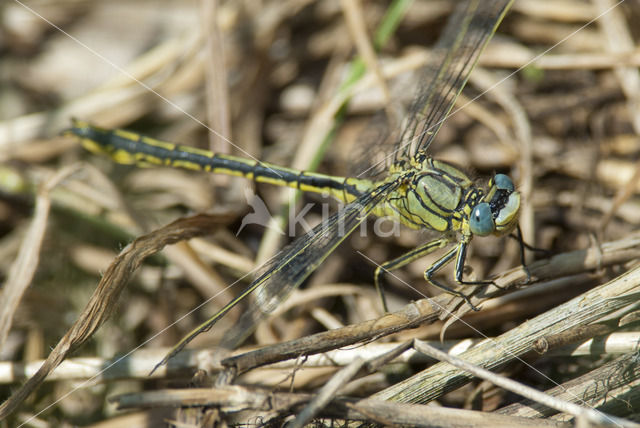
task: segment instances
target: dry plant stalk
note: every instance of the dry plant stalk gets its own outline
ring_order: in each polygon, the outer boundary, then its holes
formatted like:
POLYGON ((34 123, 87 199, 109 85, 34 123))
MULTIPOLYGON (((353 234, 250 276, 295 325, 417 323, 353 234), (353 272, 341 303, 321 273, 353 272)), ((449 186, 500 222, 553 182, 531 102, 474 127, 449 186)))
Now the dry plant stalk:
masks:
MULTIPOLYGON (((366 322, 324 332, 288 342, 280 343, 228 358, 222 361, 223 365, 241 373, 256 367, 304 355, 314 354, 364 341, 372 340, 437 319, 450 317, 459 318, 471 310, 460 299, 445 295, 439 295, 432 299, 424 299, 416 301, 397 312, 366 322)), ((603 244, 601 253, 598 249, 581 250, 555 256, 550 259, 537 261, 528 267, 533 278, 548 280, 566 275, 570 275, 632 260, 640 256, 640 236, 633 236, 619 241, 603 244)), ((505 292, 504 287, 521 286, 526 279, 526 272, 521 268, 516 268, 499 276, 495 281, 501 288, 490 286, 493 290, 485 295, 472 297, 474 304, 479 304, 486 299, 505 292)), ((522 353, 530 350, 530 346, 523 345, 522 353)), ((550 332, 539 337, 557 333, 550 332)), ((567 325, 565 329, 571 328, 567 325)))
POLYGON ((44 380, 48 374, 72 353, 86 342, 95 332, 111 315, 116 308, 120 294, 128 282, 131 276, 140 265, 145 258, 156 253, 166 246, 197 236, 207 234, 228 221, 230 217, 205 215, 201 214, 187 218, 179 219, 168 225, 138 238, 123 250, 108 268, 79 318, 50 353, 47 359, 34 376, 27 380, 10 398, 0 405, 0 419, 4 418, 15 410, 44 380))
MULTIPOLYGON (((318 416, 322 417, 363 421, 372 421, 384 425, 406 425, 420 427, 451 426, 451 420, 455 420, 458 425, 485 427, 507 426, 516 428, 537 427, 564 427, 569 425, 558 421, 524 418, 493 414, 482 412, 431 406, 396 403, 373 399, 357 399, 337 397, 331 400, 318 416)), ((155 407, 216 407, 226 412, 236 412, 246 410, 260 411, 264 416, 263 423, 282 414, 296 413, 313 398, 313 394, 276 392, 240 386, 226 386, 211 388, 169 389, 132 394, 125 394, 112 398, 120 409, 133 409, 155 407)))

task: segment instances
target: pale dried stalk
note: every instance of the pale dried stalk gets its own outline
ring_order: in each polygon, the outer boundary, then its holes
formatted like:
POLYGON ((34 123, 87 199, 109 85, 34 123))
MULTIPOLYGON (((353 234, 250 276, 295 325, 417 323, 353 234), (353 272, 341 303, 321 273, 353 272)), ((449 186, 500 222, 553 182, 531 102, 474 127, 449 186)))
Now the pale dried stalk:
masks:
MULTIPOLYGON (((459 356, 470 363, 486 369, 495 369, 531 350, 536 341, 551 335, 559 334, 577 326, 589 324, 617 310, 637 302, 640 295, 640 268, 636 268, 622 275, 530 320, 494 339, 489 339, 459 356)), ((403 402, 426 403, 467 383, 473 376, 445 363, 439 363, 417 374, 376 394, 374 398, 403 402)))

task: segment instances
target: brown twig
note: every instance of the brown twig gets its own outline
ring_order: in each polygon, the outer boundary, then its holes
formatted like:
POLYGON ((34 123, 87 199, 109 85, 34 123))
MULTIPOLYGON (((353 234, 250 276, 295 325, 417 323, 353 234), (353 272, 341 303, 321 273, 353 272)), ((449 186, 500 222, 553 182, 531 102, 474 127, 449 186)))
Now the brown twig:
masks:
POLYGON ((55 347, 39 370, 7 400, 0 407, 0 419, 4 418, 15 410, 23 400, 41 384, 49 373, 63 361, 71 353, 83 345, 110 316, 117 307, 118 299, 123 289, 128 283, 129 279, 145 258, 156 253, 166 246, 193 237, 209 233, 215 228, 230 220, 222 216, 216 217, 205 215, 197 215, 192 217, 180 219, 151 233, 138 238, 125 248, 109 267, 77 320, 55 347))

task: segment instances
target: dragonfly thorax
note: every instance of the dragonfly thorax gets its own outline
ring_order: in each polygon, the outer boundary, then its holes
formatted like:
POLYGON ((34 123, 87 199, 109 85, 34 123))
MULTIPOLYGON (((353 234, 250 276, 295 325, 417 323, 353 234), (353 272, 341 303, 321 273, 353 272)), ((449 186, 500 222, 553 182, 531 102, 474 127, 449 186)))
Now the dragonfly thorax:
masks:
POLYGON ((408 226, 414 228, 425 228, 443 232, 458 232, 468 236, 474 235, 485 236, 492 234, 500 236, 511 231, 517 223, 520 203, 520 194, 516 191, 511 179, 503 174, 498 174, 491 179, 486 190, 477 186, 464 172, 454 165, 427 157, 420 169, 416 169, 409 175, 404 175, 406 186, 394 192, 387 200, 383 215, 392 215, 408 226))

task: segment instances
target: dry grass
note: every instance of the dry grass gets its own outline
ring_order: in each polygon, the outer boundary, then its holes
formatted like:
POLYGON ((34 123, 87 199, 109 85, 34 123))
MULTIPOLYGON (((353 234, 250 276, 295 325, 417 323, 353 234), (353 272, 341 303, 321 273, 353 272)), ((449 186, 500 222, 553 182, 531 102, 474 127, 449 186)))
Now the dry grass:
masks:
MULTIPOLYGON (((386 149, 370 142, 377 131, 370 119, 380 108, 394 114, 386 98, 410 100, 417 83, 406 76, 423 64, 450 11, 448 1, 414 2, 387 44, 376 53, 369 42, 388 2, 363 1, 364 9, 349 1, 107 2, 45 0, 22 3, 7 1, 0 6, 0 77, 0 276, 0 394, 7 417, 0 426, 155 426, 159 423, 212 426, 217 423, 276 424, 301 411, 337 421, 352 418, 380 424, 423 424, 491 426, 560 425, 577 415, 519 402, 519 396, 415 351, 414 338, 442 343, 463 359, 549 394, 558 403, 570 402, 632 420, 638 412, 638 259, 640 255, 639 215, 640 53, 636 45, 640 7, 629 1, 585 26, 612 6, 608 0, 517 1, 484 54, 463 95, 430 150, 434 156, 454 161, 481 178, 501 171, 513 177, 524 196, 521 224, 527 242, 550 253, 528 253, 532 283, 527 285, 514 239, 475 238, 467 263, 476 278, 496 277, 498 286, 479 291, 472 301, 483 309, 478 313, 425 285, 422 272, 435 258, 428 256, 385 278, 392 313, 384 315, 372 285, 374 265, 404 253, 432 235, 403 229, 391 237, 354 236, 347 240, 251 338, 251 347, 228 354, 214 348, 242 311, 236 310, 150 378, 148 372, 182 336, 211 316, 246 285, 246 275, 285 244, 279 234, 251 225, 236 236, 246 208, 244 180, 174 170, 126 168, 85 152, 73 138, 59 136, 74 116, 107 127, 126 127, 158 138, 261 159, 285 166, 342 175, 359 172, 361 156, 373 160, 386 149), (339 90, 357 48, 371 71, 349 93, 339 90), (349 96, 349 109, 339 122, 334 117, 349 96)), ((261 184, 256 190, 274 214, 290 201, 290 193, 261 184)), ((305 196, 296 204, 316 203, 304 218, 312 225, 321 221, 320 197, 305 196)))

